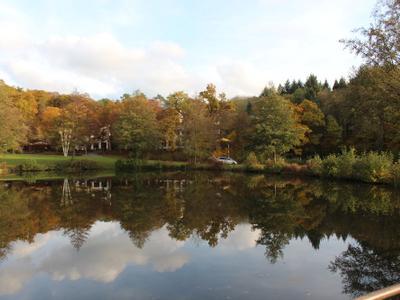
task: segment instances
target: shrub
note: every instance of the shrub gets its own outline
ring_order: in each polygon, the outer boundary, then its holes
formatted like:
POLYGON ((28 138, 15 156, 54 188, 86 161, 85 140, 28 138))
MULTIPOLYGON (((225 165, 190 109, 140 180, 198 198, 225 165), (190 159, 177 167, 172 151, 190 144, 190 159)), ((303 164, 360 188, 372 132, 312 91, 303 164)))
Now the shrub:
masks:
POLYGON ((279 157, 276 161, 272 160, 268 160, 265 165, 266 169, 267 169, 272 172, 276 173, 280 173, 287 165, 286 161, 283 158, 279 157))
POLYGON ((338 175, 338 167, 339 163, 338 162, 339 160, 337 156, 333 154, 330 155, 329 155, 324 159, 322 161, 322 175, 326 177, 337 177, 338 175))
POLYGON ((400 185, 400 162, 398 161, 392 164, 390 174, 391 172, 391 179, 393 184, 397 187, 399 187, 400 185))
POLYGON ((370 152, 362 154, 354 165, 353 174, 354 178, 366 182, 386 182, 390 181, 391 169, 392 169, 393 159, 392 155, 385 153, 370 152))
POLYGON ((80 159, 78 160, 73 160, 63 161, 56 163, 55 168, 55 170, 59 171, 68 172, 74 172, 85 171, 96 170, 100 169, 100 168, 97 162, 85 159, 80 159))
POLYGON ((129 159, 125 160, 117 160, 115 164, 115 169, 118 171, 123 171, 128 172, 132 171, 137 170, 139 169, 141 164, 140 163, 138 160, 134 159, 129 159))
POLYGON ((17 166, 17 170, 20 172, 35 171, 41 171, 45 169, 45 168, 39 165, 36 160, 30 159, 21 164, 17 166))
POLYGON ((257 165, 247 166, 246 165, 245 170, 252 172, 260 172, 264 170, 265 170, 265 169, 264 165, 260 164, 257 165))
POLYGON ((314 175, 321 176, 322 174, 322 160, 319 155, 317 155, 307 161, 307 165, 310 172, 314 175))
POLYGON ((259 161, 255 153, 254 152, 250 152, 247 156, 244 162, 244 164, 247 170, 250 171, 262 171, 264 168, 262 164, 259 161))
POLYGON ((260 165, 259 161, 258 161, 257 157, 254 152, 250 152, 247 157, 244 163, 247 166, 253 166, 260 165))
POLYGON ((337 176, 341 178, 350 179, 352 178, 354 165, 357 161, 358 159, 354 148, 349 149, 351 150, 343 150, 341 154, 337 156, 337 176))
POLYGON ((181 162, 159 161, 144 161, 133 159, 128 159, 126 160, 117 160, 115 164, 115 170, 123 172, 131 172, 143 170, 186 170, 186 163, 181 162))

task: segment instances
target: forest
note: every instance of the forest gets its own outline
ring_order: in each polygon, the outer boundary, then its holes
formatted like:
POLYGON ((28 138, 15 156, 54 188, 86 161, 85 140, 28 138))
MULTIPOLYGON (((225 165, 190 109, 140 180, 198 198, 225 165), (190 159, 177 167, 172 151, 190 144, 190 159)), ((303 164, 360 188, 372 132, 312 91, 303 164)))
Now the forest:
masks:
POLYGON ((182 160, 196 163, 206 160, 212 156, 229 155, 240 162, 249 161, 263 163, 270 161, 277 163, 281 159, 285 158, 305 160, 317 156, 324 157, 350 149, 360 154, 370 152, 389 153, 392 161, 397 159, 400 148, 400 27, 400 1, 383 1, 374 14, 374 20, 369 27, 359 29, 353 39, 341 41, 346 48, 363 58, 363 64, 355 69, 348 78, 339 78, 332 83, 310 74, 304 82, 293 77, 277 86, 267 85, 257 96, 229 98, 213 84, 209 84, 199 94, 191 96, 184 91, 177 91, 165 96, 160 95, 150 98, 138 90, 132 93, 124 94, 118 99, 93 99, 87 94, 76 92, 69 94, 12 87, 1 80, 0 85, 0 152, 28 152, 32 151, 61 152, 66 156, 86 153, 90 151, 116 151, 137 158, 162 157, 169 160, 182 160))

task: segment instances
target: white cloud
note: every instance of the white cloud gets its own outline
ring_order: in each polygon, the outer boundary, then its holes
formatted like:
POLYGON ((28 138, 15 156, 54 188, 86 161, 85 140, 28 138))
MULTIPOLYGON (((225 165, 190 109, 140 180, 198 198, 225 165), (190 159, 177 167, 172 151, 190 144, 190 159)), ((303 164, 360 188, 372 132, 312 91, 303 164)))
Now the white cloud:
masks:
MULTIPOLYGON (((258 0, 251 6, 246 6, 243 14, 222 15, 218 18, 207 17, 187 11, 178 2, 163 6, 161 2, 153 5, 161 10, 167 10, 171 15, 170 19, 145 10, 146 5, 137 1, 121 1, 114 5, 112 1, 104 0, 95 11, 93 22, 87 21, 85 13, 81 11, 73 29, 67 30, 71 15, 64 16, 58 7, 66 4, 49 2, 50 11, 58 11, 55 15, 45 13, 45 18, 40 22, 27 12, 23 12, 10 4, 0 4, 0 27, 8 29, 0 31, 0 76, 10 83, 25 87, 70 92, 76 89, 96 97, 118 97, 124 93, 140 89, 150 96, 160 93, 165 95, 177 90, 186 90, 190 95, 204 88, 207 83, 213 82, 230 96, 241 95, 258 95, 267 82, 281 83, 288 78, 303 78, 312 72, 322 79, 332 80, 348 73, 352 65, 357 65, 360 61, 342 49, 337 40, 348 35, 352 28, 363 25, 359 23, 360 15, 369 15, 371 0, 357 0, 351 5, 361 9, 355 10, 349 9, 348 1, 296 1, 258 0), (184 25, 179 21, 185 14, 192 17, 187 24, 188 29, 176 27, 184 25), (135 32, 144 31, 137 38, 126 33, 131 29, 135 32), (170 41, 176 36, 180 43, 170 41), (168 30, 174 30, 182 35, 172 33, 168 30)), ((245 8, 239 1, 231 7, 245 8)), ((207 7, 207 3, 197 5, 207 7)))
POLYGON ((75 89, 86 92, 96 97, 118 95, 128 91, 132 91, 139 88, 147 92, 153 91, 155 86, 162 93, 168 93, 173 90, 186 88, 189 77, 182 66, 177 61, 183 56, 184 52, 180 46, 173 43, 156 42, 147 48, 128 48, 124 46, 109 33, 101 33, 89 37, 67 36, 62 37, 58 36, 50 38, 44 42, 20 41, 27 45, 26 52, 15 53, 13 49, 6 46, 0 46, 0 53, 4 53, 7 59, 0 60, 0 68, 6 70, 10 77, 23 86, 30 88, 38 88, 66 92, 70 92, 75 89))
POLYGON ((220 88, 222 90, 229 90, 230 95, 250 95, 255 92, 256 93, 262 89, 266 85, 265 78, 268 78, 266 74, 263 74, 256 69, 253 65, 245 62, 233 62, 221 64, 216 67, 219 76, 220 88))

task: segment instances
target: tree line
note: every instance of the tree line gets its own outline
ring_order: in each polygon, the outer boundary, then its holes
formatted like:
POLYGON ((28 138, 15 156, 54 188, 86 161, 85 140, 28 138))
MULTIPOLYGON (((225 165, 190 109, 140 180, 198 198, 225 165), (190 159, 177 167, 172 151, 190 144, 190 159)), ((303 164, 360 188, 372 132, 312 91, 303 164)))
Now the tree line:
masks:
POLYGON ((145 157, 152 153, 166 152, 172 154, 179 153, 182 157, 195 162, 206 159, 212 155, 229 155, 242 161, 251 154, 261 161, 274 160, 282 156, 305 157, 334 153, 343 148, 354 148, 360 151, 390 151, 398 154, 400 146, 400 57, 399 0, 386 0, 379 2, 370 27, 360 29, 360 37, 342 41, 344 45, 364 58, 364 63, 347 80, 340 78, 331 85, 325 80, 321 82, 313 73, 304 81, 291 79, 276 87, 270 85, 264 88, 259 96, 227 98, 224 93, 218 93, 216 86, 211 84, 194 97, 181 90, 164 97, 160 95, 151 99, 139 91, 123 95, 117 100, 108 99, 94 100, 87 94, 73 93, 68 95, 38 90, 27 90, 12 87, 0 81, 0 151, 16 151, 29 144, 41 143, 53 149, 62 150, 65 156, 76 151, 89 151, 95 145, 105 143, 108 150, 112 149, 127 151, 137 158, 145 157))

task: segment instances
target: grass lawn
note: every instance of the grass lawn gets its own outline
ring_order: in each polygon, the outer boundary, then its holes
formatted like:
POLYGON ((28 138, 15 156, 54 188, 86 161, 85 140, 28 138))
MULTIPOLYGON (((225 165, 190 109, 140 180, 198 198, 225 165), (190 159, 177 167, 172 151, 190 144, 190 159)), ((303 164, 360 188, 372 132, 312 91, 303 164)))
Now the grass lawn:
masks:
POLYGON ((109 156, 93 155, 70 157, 65 157, 61 155, 32 154, 0 154, 0 163, 5 162, 7 166, 11 168, 24 163, 25 161, 35 160, 39 165, 51 167, 53 166, 58 162, 72 160, 70 159, 79 160, 84 159, 94 161, 103 169, 114 169, 114 165, 117 160, 122 157, 116 156, 109 156))
MULTIPOLYGON (((56 164, 62 162, 73 160, 75 161, 82 160, 87 160, 96 162, 99 170, 108 171, 115 171, 115 164, 117 160, 127 158, 122 156, 112 155, 89 155, 65 157, 61 155, 39 154, 0 154, 0 164, 5 162, 8 168, 12 169, 20 165, 26 164, 30 165, 29 162, 35 161, 35 164, 39 166, 41 170, 48 170, 46 171, 54 170, 56 164)), ((245 171, 246 169, 244 165, 226 166, 222 166, 218 168, 211 164, 205 163, 195 165, 190 165, 186 162, 149 160, 143 160, 139 169, 144 170, 213 170, 236 171, 245 171)), ((124 168, 120 168, 120 170, 131 172, 133 171, 137 171, 136 167, 126 160, 127 164, 124 168)), ((28 169, 27 171, 32 171, 28 169)))

